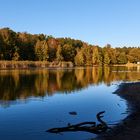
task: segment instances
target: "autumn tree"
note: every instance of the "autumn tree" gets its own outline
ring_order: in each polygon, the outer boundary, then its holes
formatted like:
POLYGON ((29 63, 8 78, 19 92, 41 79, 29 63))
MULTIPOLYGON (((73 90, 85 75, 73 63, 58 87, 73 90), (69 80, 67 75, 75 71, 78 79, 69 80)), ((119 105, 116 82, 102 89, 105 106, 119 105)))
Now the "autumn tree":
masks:
POLYGON ((42 41, 38 40, 35 46, 35 52, 36 60, 43 61, 47 61, 49 57, 48 46, 47 42, 46 41, 42 41))
POLYGON ((64 57, 63 59, 62 51, 62 47, 59 45, 57 49, 56 56, 56 60, 59 61, 63 61, 64 57))
POLYGON ((127 57, 125 53, 123 52, 121 52, 117 58, 117 63, 120 64, 125 64, 129 61, 127 61, 127 57))
POLYGON ((23 33, 17 33, 18 37, 18 42, 17 47, 18 45, 20 58, 22 60, 35 60, 35 51, 34 47, 36 44, 37 40, 39 40, 38 37, 38 35, 35 35, 29 34, 25 32, 23 33))
POLYGON ((32 34, 25 32, 15 32, 12 30, 8 28, 2 28, 4 29, 0 29, 0 60, 16 60, 14 61, 23 60, 27 60, 32 61, 36 60, 43 61, 48 61, 52 62, 56 60, 59 61, 70 61, 76 64, 76 65, 83 66, 101 65, 126 64, 127 62, 136 63, 140 61, 140 48, 134 47, 120 47, 114 48, 109 44, 108 44, 103 48, 102 48, 98 46, 89 45, 89 44, 82 41, 69 38, 54 38, 53 36, 41 34, 32 34))
POLYGON ((83 51, 85 60, 85 64, 88 66, 91 66, 92 64, 92 47, 91 46, 87 46, 87 43, 85 47, 83 47, 83 51))
POLYGON ((127 57, 130 62, 135 63, 139 62, 140 60, 140 48, 132 48, 129 52, 127 57))
POLYGON ((92 61, 93 65, 99 65, 100 63, 100 58, 99 51, 97 47, 93 47, 92 52, 93 50, 92 55, 92 61))
POLYGON ((0 35, 0 60, 3 60, 4 58, 4 48, 3 44, 4 44, 1 34, 0 35))
POLYGON ((82 50, 79 50, 77 53, 76 57, 75 55, 75 65, 80 66, 84 66, 85 62, 84 61, 84 55, 82 50))
POLYGON ((15 32, 8 28, 2 28, 4 29, 0 29, 0 36, 2 37, 0 37, 2 41, 1 46, 0 47, 3 52, 1 55, 2 58, 3 56, 3 59, 7 60, 11 60, 12 58, 12 56, 14 52, 14 47, 16 46, 17 36, 15 32))
POLYGON ((62 47, 62 49, 63 47, 62 52, 64 59, 64 61, 70 61, 74 62, 74 58, 76 54, 76 50, 72 45, 66 44, 62 47))
POLYGON ((105 52, 104 55, 104 61, 103 61, 105 65, 109 65, 110 64, 110 60, 109 56, 107 52, 105 52))

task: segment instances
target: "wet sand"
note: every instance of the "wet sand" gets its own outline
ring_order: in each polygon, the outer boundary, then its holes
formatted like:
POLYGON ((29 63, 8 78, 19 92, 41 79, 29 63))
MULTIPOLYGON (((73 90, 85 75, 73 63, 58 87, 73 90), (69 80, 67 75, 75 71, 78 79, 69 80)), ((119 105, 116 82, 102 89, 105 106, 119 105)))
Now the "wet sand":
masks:
POLYGON ((112 129, 95 139, 98 140, 140 140, 140 82, 136 82, 138 83, 122 83, 119 87, 115 92, 116 95, 117 93, 120 97, 126 99, 128 103, 128 108, 130 111, 130 113, 127 118, 121 121, 121 123, 120 123, 112 129))

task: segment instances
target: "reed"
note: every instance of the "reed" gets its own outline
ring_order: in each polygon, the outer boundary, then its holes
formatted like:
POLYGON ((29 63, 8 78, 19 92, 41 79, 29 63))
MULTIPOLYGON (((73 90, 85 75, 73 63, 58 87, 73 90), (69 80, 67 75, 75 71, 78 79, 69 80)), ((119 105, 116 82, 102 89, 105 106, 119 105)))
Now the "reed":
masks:
POLYGON ((57 62, 53 61, 55 62, 41 61, 0 61, 0 69, 22 69, 37 68, 56 68, 63 67, 61 68, 73 67, 73 63, 71 62, 57 62))

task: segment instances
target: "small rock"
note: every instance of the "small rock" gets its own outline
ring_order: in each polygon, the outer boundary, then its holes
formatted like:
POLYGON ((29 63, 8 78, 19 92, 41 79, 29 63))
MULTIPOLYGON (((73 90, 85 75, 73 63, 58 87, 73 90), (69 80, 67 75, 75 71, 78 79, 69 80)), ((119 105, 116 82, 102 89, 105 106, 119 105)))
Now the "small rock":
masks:
POLYGON ((77 112, 76 112, 72 111, 74 112, 69 112, 70 115, 77 115, 77 112))

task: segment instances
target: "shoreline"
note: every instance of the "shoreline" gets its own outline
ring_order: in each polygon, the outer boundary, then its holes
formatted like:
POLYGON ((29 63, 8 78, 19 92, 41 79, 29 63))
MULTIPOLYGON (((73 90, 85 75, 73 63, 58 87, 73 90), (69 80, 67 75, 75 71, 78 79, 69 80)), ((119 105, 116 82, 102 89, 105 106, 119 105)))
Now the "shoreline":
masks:
POLYGON ((99 140, 122 140, 126 139, 131 140, 139 140, 140 138, 140 82, 135 82, 137 83, 122 83, 119 87, 114 93, 115 94, 119 95, 119 96, 127 101, 128 105, 128 109, 130 112, 128 116, 123 120, 115 126, 112 129, 105 133, 98 136, 97 137, 96 139, 99 140))
POLYGON ((55 61, 51 62, 47 61, 10 61, 2 60, 4 61, 0 61, 0 70, 7 70, 22 69, 36 69, 41 68, 39 69, 48 68, 57 68, 55 69, 60 68, 74 68, 85 67, 83 68, 90 67, 110 67, 115 66, 130 67, 135 67, 140 66, 140 64, 126 63, 128 64, 122 64, 106 65, 93 65, 89 66, 91 65, 87 66, 88 65, 83 66, 79 66, 75 65, 70 61, 60 61, 62 62, 55 61))
POLYGON ((69 61, 68 62, 62 61, 64 62, 60 62, 54 61, 55 62, 41 61, 0 61, 0 70, 7 70, 22 69, 36 69, 41 68, 39 69, 46 68, 72 68, 74 67, 73 63, 69 61))

